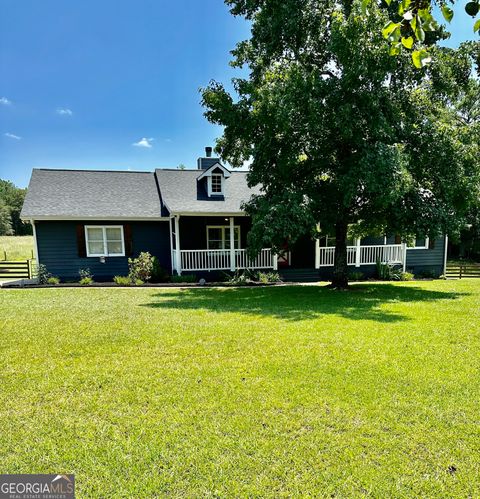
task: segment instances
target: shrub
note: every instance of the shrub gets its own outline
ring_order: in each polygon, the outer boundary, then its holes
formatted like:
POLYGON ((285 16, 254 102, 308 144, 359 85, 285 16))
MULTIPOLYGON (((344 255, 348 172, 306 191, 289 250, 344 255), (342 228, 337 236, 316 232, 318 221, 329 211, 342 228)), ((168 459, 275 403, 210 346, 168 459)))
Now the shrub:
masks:
POLYGON ((276 272, 258 272, 256 276, 257 281, 263 284, 281 282, 280 275, 276 272))
POLYGON ((38 283, 42 285, 47 284, 49 279, 53 277, 48 271, 46 266, 44 264, 40 264, 36 266, 36 269, 35 276, 38 280, 38 283))
POLYGON ((193 283, 197 282, 197 280, 196 275, 192 274, 194 275, 172 275, 171 278, 171 282, 174 283, 193 283))
POLYGON ((113 280, 115 284, 123 286, 130 286, 133 284, 129 276, 114 276, 113 280))
POLYGON ((351 272, 349 275, 349 279, 353 281, 359 281, 363 279, 364 278, 364 274, 361 272, 351 272))
POLYGON ((89 268, 84 268, 86 269, 80 269, 78 273, 80 277, 79 284, 84 285, 89 285, 93 283, 93 277, 89 268))
POLYGON ((47 279, 46 283, 50 285, 56 285, 60 283, 60 279, 57 277, 52 276, 47 279))
POLYGON ((169 273, 162 267, 161 266, 157 258, 154 255, 152 263, 151 282, 158 283, 164 282, 168 282, 170 279, 169 273))
POLYGON ((120 286, 130 286, 141 285, 145 283, 140 279, 137 279, 133 281, 129 276, 114 276, 113 280, 115 284, 116 284, 120 286))
POLYGON ((250 284, 254 282, 256 277, 250 270, 247 269, 243 271, 237 270, 226 282, 231 285, 238 286, 244 286, 250 284))
POLYGON ((388 281, 397 280, 401 280, 402 274, 402 269, 398 268, 391 264, 386 263, 382 263, 378 260, 376 264, 377 271, 377 275, 378 279, 388 281))
POLYGON ((401 275, 401 280, 404 281, 410 281, 414 280, 414 274, 409 272, 402 272, 401 275))
POLYGON ((129 277, 131 281, 135 283, 139 280, 143 282, 147 282, 151 280, 153 270, 154 260, 152 256, 149 252, 141 252, 138 257, 134 259, 130 258, 128 259, 129 271, 129 277))

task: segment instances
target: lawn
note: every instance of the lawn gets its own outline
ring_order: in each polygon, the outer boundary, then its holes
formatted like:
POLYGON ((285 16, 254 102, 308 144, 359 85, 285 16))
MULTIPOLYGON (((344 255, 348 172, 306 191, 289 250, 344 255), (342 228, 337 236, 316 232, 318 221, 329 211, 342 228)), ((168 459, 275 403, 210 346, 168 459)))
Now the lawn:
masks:
POLYGON ((33 236, 0 236, 0 260, 6 260, 10 261, 15 260, 24 260, 33 258, 33 236))
POLYGON ((356 284, 350 292, 336 292, 321 286, 225 289, 95 288, 0 290, 0 461, 2 473, 75 472, 78 497, 281 497, 304 496, 351 497, 480 497, 480 280, 356 284))

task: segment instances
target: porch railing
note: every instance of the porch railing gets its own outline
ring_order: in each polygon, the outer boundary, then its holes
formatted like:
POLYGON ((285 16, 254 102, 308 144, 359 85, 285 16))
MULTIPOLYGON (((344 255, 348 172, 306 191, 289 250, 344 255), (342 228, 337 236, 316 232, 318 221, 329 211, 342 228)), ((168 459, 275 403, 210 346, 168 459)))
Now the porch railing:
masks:
MULTIPOLYGON (((246 249, 234 249, 234 255, 233 262, 231 262, 231 252, 229 249, 207 250, 180 250, 180 257, 181 271, 199 271, 249 269, 272 269, 276 268, 277 259, 270 249, 266 248, 261 250, 259 254, 253 259, 249 258, 246 249)), ((173 266, 177 269, 177 252, 173 251, 173 266)))
MULTIPOLYGON (((403 264, 405 259, 405 250, 406 248, 404 244, 397 244, 393 245, 373 245, 363 246, 359 245, 347 247, 347 264, 356 266, 374 264, 378 261, 384 263, 399 264, 403 264)), ((319 247, 319 267, 326 267, 334 265, 335 251, 335 247, 319 247)))

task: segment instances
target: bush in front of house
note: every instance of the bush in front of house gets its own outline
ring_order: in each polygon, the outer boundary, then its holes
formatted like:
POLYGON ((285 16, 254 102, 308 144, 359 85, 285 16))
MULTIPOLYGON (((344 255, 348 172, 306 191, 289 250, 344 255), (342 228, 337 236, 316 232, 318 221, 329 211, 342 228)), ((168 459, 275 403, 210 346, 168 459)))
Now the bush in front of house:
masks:
POLYGON ((141 285, 145 283, 142 280, 138 279, 134 281, 128 276, 114 276, 113 280, 115 284, 119 285, 120 286, 128 286, 141 285))
POLYGON ((89 268, 84 268, 86 269, 80 269, 78 273, 79 273, 80 278, 79 283, 81 285, 89 285, 93 283, 93 276, 89 268))
POLYGON ((39 284, 43 285, 48 284, 48 280, 53 277, 52 275, 44 264, 40 264, 36 266, 35 278, 36 277, 37 279, 39 284))
POLYGON ((152 276, 153 269, 154 265, 154 257, 148 252, 141 252, 137 258, 129 258, 128 260, 129 272, 128 276, 133 283, 135 283, 139 280, 143 282, 149 282, 152 276))
POLYGON ((52 285, 56 285, 60 283, 60 279, 59 278, 54 276, 51 276, 47 279, 46 284, 52 285))
POLYGON ((402 272, 401 275, 401 281, 410 281, 414 280, 415 277, 413 273, 407 272, 402 272))
POLYGON ((395 267, 395 265, 390 264, 386 263, 382 263, 378 260, 376 264, 377 278, 386 281, 394 281, 394 280, 398 281, 402 280, 402 275, 403 273, 401 268, 395 267))
POLYGON ((260 283, 264 284, 281 282, 280 275, 276 272, 258 272, 256 275, 256 280, 260 283))

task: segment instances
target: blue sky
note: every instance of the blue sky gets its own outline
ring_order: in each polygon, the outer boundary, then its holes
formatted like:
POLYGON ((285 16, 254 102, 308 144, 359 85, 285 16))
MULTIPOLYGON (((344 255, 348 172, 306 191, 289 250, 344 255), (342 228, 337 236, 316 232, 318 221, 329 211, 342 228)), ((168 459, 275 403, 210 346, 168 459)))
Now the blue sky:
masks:
MULTIPOLYGON (((246 21, 232 17, 221 0, 84 0, 75 2, 63 0, 0 0, 0 157, 0 178, 6 178, 23 187, 27 185, 33 167, 152 170, 156 167, 175 167, 182 163, 191 168, 206 145, 214 145, 214 139, 221 134, 221 129, 209 124, 203 116, 198 89, 214 79, 227 83, 235 73, 228 65, 231 50, 237 42, 248 37, 249 31, 246 21)), ((451 45, 472 37, 472 20, 460 14, 453 22, 451 45)))

